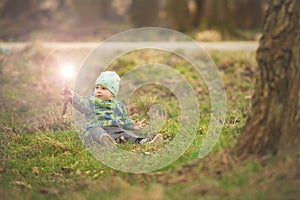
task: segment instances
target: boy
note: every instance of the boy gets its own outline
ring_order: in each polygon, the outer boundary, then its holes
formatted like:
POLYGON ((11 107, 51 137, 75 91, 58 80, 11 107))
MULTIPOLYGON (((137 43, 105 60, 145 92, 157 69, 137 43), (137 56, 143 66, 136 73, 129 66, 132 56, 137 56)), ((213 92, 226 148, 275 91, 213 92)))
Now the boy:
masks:
POLYGON ((137 120, 135 121, 129 118, 124 104, 115 99, 119 89, 120 77, 116 72, 110 71, 106 71, 101 73, 99 77, 96 79, 94 93, 88 97, 82 97, 72 91, 72 90, 64 88, 63 92, 67 94, 67 98, 71 100, 74 108, 86 115, 87 119, 85 126, 86 131, 84 136, 88 139, 104 145, 109 146, 118 142, 127 142, 144 144, 157 143, 162 142, 163 138, 162 134, 158 134, 151 140, 148 138, 143 138, 138 136, 130 130, 140 130, 146 125, 143 120, 141 121, 137 120))

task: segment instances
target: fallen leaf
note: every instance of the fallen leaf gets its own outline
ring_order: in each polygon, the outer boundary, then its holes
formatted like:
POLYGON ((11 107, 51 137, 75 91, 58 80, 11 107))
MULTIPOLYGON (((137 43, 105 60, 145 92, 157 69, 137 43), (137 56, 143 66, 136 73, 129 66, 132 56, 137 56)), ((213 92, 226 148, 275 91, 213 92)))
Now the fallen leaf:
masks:
POLYGON ((66 151, 62 154, 64 155, 68 155, 66 156, 71 155, 72 155, 72 153, 68 151, 66 151))
POLYGON ((78 168, 76 171, 76 175, 81 175, 82 173, 78 168))
POLYGON ((100 174, 95 174, 94 173, 93 178, 97 178, 99 175, 100 174))
POLYGON ((33 167, 32 172, 33 173, 36 175, 39 175, 39 171, 38 167, 33 167))

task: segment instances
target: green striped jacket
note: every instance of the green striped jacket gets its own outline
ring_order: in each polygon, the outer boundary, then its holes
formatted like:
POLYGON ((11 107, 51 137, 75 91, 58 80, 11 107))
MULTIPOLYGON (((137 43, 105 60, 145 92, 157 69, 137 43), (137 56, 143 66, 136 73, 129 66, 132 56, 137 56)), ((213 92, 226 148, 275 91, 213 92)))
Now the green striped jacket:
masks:
POLYGON ((85 127, 86 131, 93 127, 98 126, 102 127, 109 126, 119 126, 125 129, 132 129, 134 124, 134 120, 130 119, 130 118, 127 112, 124 104, 120 102, 115 99, 105 101, 97 98, 92 94, 92 95, 84 97, 77 95, 79 94, 74 94, 73 100, 72 102, 75 109, 82 113, 87 117, 87 122, 86 120, 85 127))

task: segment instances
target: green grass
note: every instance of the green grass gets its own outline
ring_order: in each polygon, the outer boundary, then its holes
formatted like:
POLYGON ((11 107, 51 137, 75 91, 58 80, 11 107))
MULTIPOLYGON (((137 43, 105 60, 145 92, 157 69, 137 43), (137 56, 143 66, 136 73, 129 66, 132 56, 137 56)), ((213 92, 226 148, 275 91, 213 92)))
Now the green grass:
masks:
MULTIPOLYGON (((14 52, 0 57, 0 112, 0 199, 108 199, 249 199, 294 199, 299 194, 297 172, 293 161, 282 163, 274 162, 272 157, 264 160, 251 159, 241 162, 237 160, 231 153, 249 114, 255 74, 257 70, 254 52, 210 52, 220 71, 226 89, 227 111, 227 117, 219 139, 212 152, 204 159, 198 159, 198 153, 209 126, 210 114, 210 98, 206 87, 200 75, 184 60, 161 52, 143 51, 129 54, 113 62, 110 68, 123 74, 136 65, 146 63, 150 61, 169 64, 186 77, 196 93, 201 113, 199 127, 193 143, 181 157, 170 165, 155 172, 136 174, 122 172, 111 169, 97 160, 82 143, 75 128, 71 109, 65 122, 61 118, 62 102, 58 93, 64 83, 57 78, 58 62, 64 55, 73 58, 79 69, 81 61, 88 52, 82 52, 74 51, 70 52, 58 51, 51 54, 45 50, 35 46, 14 52), (42 80, 42 74, 47 82, 46 86, 42 80), (46 65, 43 61, 48 58, 46 65), (44 66, 44 74, 41 73, 44 66)), ((175 96, 166 88, 155 85, 149 85, 137 90, 133 96, 128 107, 129 113, 135 118, 143 118, 150 119, 147 113, 151 106, 157 104, 164 105, 160 112, 167 115, 166 124, 158 131, 163 134, 167 143, 176 136, 177 132, 180 113, 179 104, 175 96)), ((141 147, 129 144, 120 146, 129 151, 151 151, 157 149, 157 146, 141 147)))

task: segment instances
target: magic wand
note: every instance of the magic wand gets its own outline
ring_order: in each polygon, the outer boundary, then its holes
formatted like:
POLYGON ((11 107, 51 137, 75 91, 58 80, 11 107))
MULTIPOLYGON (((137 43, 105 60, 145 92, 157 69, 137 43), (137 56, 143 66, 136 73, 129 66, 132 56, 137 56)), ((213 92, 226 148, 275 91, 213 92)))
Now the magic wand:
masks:
POLYGON ((62 114, 62 118, 65 119, 66 119, 67 115, 67 111, 68 103, 72 103, 70 97, 69 99, 70 91, 67 83, 74 75, 74 67, 70 64, 65 64, 61 66, 61 73, 64 79, 64 87, 63 96, 64 94, 63 101, 64 101, 62 114))

